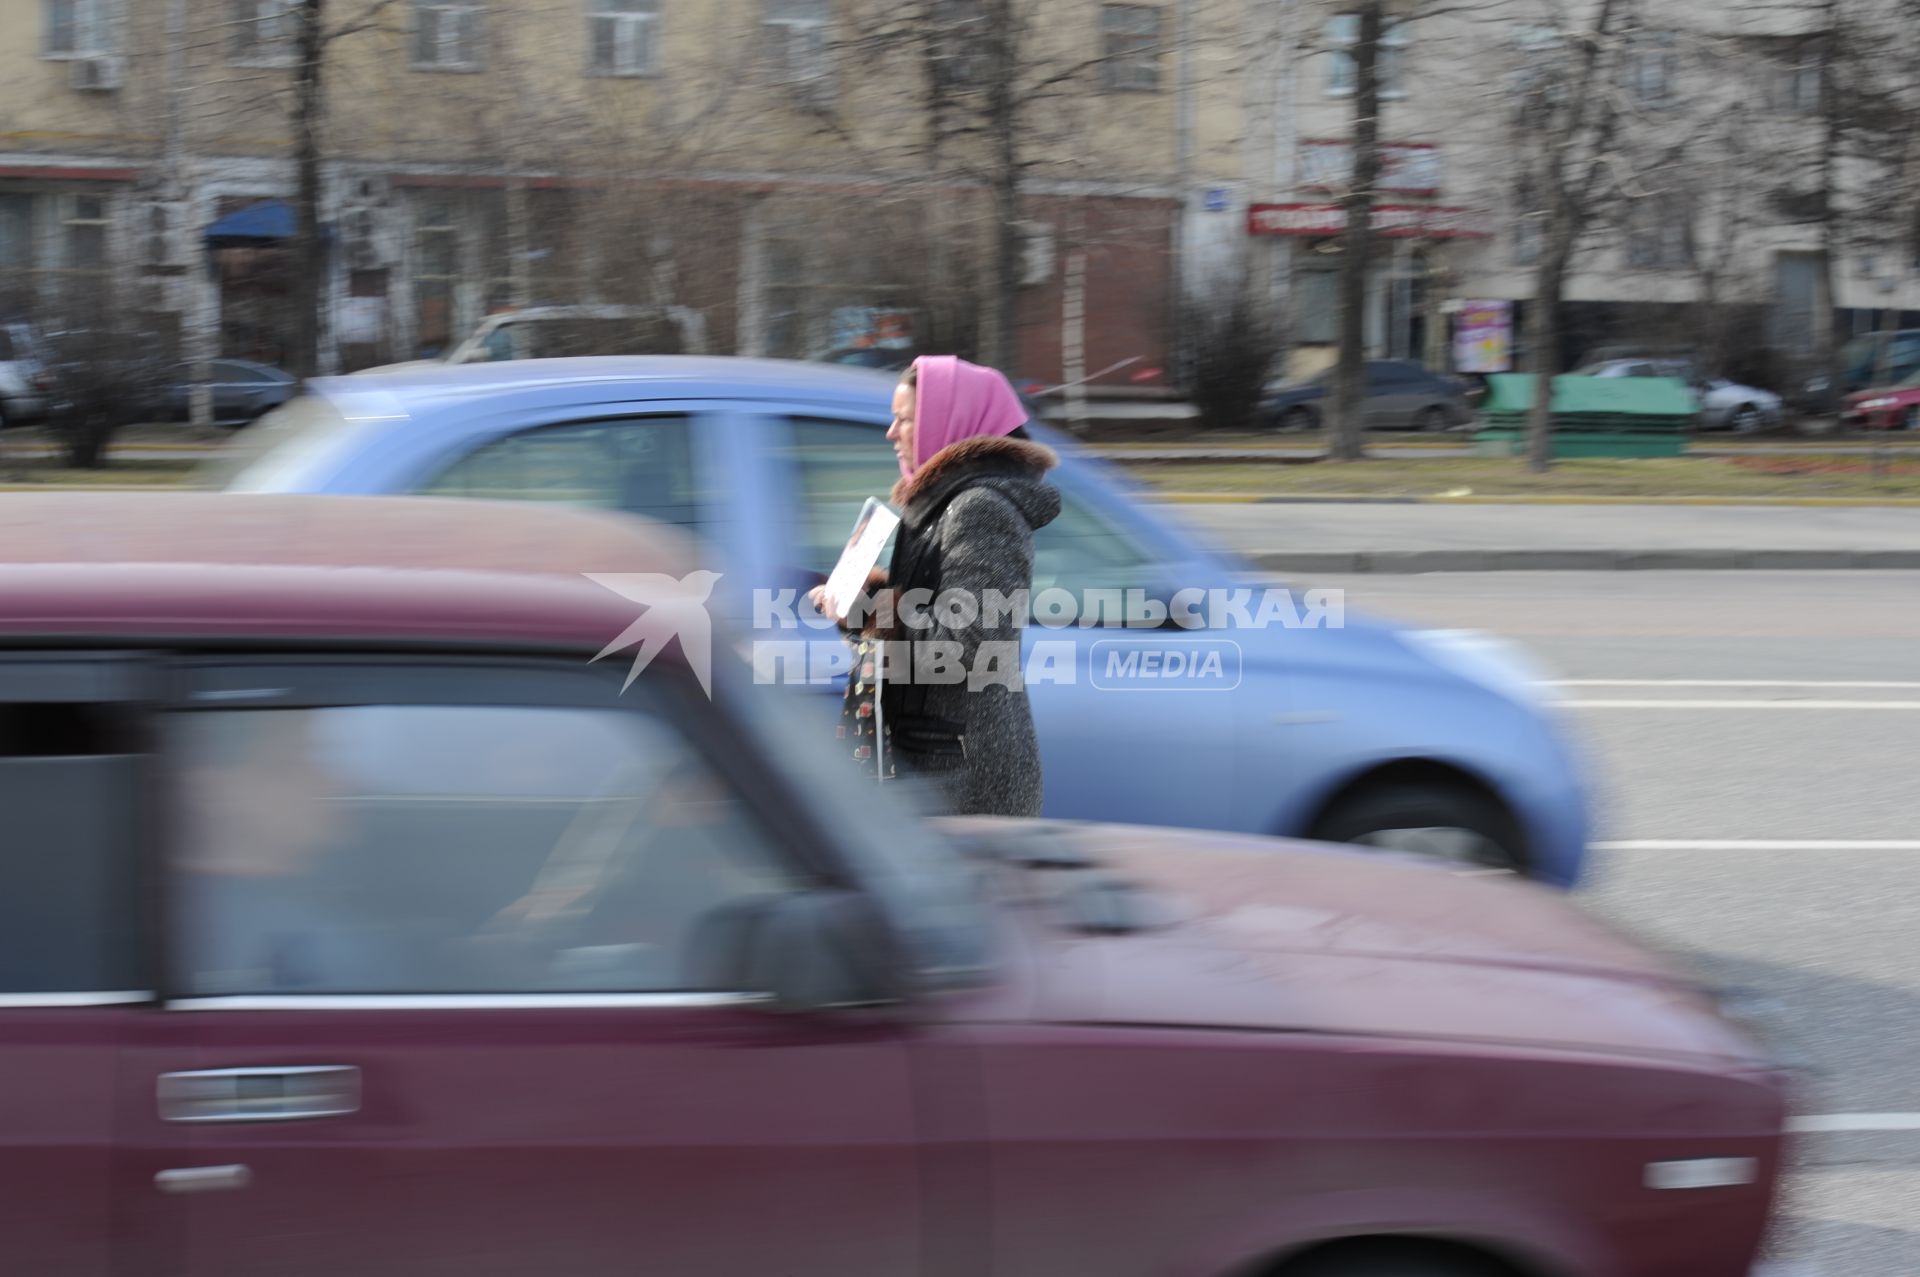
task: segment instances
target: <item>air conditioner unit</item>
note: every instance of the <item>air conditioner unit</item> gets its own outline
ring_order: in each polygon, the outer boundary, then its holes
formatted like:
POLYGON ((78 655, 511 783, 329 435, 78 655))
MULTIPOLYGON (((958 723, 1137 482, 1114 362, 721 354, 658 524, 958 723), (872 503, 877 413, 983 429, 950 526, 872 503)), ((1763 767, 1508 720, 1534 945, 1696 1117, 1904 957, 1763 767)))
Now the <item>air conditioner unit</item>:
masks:
POLYGON ((124 81, 124 60, 117 57, 90 57, 73 60, 69 64, 70 86, 78 92, 111 92, 120 90, 124 81))

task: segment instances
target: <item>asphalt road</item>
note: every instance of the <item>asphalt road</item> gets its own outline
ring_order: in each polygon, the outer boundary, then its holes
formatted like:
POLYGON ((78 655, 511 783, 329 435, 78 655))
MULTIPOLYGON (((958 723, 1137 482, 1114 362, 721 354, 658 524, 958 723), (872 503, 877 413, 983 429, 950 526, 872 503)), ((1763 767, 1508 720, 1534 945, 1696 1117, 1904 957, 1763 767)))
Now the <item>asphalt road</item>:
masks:
POLYGON ((1715 980, 1766 996, 1768 1030, 1813 1065, 1796 1107, 1815 1132, 1799 1136, 1775 1246, 1785 1273, 1841 1277, 1913 1277, 1920 1269, 1920 801, 1920 573, 1526 573, 1330 578, 1301 584, 1345 586, 1350 608, 1429 624, 1489 629, 1525 644, 1552 669, 1604 789, 1603 825, 1585 898, 1592 909, 1715 980))
POLYGON ((1736 551, 1785 550, 1845 551, 1866 550, 1920 551, 1920 514, 1907 507, 1854 507, 1682 506, 1647 504, 1591 505, 1326 503, 1165 504, 1158 509, 1246 552, 1334 552, 1618 549, 1645 552, 1699 549, 1736 551))

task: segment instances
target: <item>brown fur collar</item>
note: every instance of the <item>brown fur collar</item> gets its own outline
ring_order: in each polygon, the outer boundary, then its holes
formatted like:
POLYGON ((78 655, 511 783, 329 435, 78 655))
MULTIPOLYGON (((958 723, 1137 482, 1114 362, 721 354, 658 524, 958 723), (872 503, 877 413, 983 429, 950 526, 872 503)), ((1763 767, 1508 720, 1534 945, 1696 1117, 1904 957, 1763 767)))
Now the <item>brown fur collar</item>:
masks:
POLYGON ((1054 468, 1058 463, 1057 455, 1049 448, 1033 442, 1002 436, 976 436, 947 446, 933 456, 910 477, 904 477, 894 485, 891 495, 894 507, 902 511, 919 496, 930 491, 963 466, 987 461, 993 469, 1026 470, 1038 475, 1054 468))

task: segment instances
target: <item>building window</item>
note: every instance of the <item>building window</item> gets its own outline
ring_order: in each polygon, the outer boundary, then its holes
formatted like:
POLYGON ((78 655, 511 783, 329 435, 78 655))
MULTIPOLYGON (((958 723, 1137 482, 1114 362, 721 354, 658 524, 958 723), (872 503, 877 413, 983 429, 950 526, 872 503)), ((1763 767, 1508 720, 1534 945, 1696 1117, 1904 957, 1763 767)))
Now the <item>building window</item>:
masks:
POLYGON ((937 89, 946 92, 963 92, 978 89, 988 81, 994 51, 990 24, 981 0, 935 0, 933 10, 934 29, 931 34, 931 72, 937 89))
POLYGON ((144 260, 148 266, 165 266, 171 264, 172 255, 170 242, 171 228, 167 207, 155 202, 148 207, 146 233, 144 247, 144 260))
POLYGON ((1675 103, 1678 66, 1678 53, 1674 36, 1670 33, 1642 32, 1633 38, 1626 51, 1622 66, 1626 90, 1642 107, 1665 107, 1675 103))
POLYGON ((234 0, 232 57, 234 61, 249 64, 281 64, 291 61, 295 54, 298 25, 298 0, 234 0))
POLYGON ((34 263, 33 238, 33 196, 25 194, 0 194, 0 277, 31 270, 34 263))
POLYGON ((1339 304, 1340 259, 1334 255, 1309 251, 1301 254, 1296 263, 1292 285, 1293 297, 1292 320, 1295 344, 1330 344, 1336 341, 1339 304))
POLYGON ((1692 209, 1683 195, 1672 191, 1640 200, 1630 212, 1627 233, 1626 255, 1628 268, 1643 270, 1679 270, 1688 268, 1692 262, 1692 209))
POLYGON ((648 76, 658 73, 658 46, 659 0, 591 0, 590 23, 591 68, 595 74, 613 76, 648 76))
POLYGON ((114 24, 116 0, 45 0, 45 38, 43 54, 48 57, 90 57, 113 53, 116 47, 114 24))
POLYGON ((1542 249, 1543 215, 1533 212, 1522 212, 1515 220, 1513 226, 1512 251, 1513 265, 1521 267, 1532 267, 1538 265, 1542 249))
POLYGON ((777 82, 793 87, 812 106, 823 105, 831 90, 831 0, 766 0, 762 34, 767 46, 768 62, 777 82))
POLYGON ((466 71, 477 70, 484 65, 483 31, 484 5, 476 0, 415 0, 415 33, 414 66, 421 69, 466 71))
POLYGON ((76 195, 69 200, 63 220, 62 265, 66 270, 78 272, 101 272, 108 267, 108 240, 110 221, 107 202, 104 197, 93 195, 76 195))
POLYGON ((1822 110, 1822 52, 1817 42, 1803 37, 1770 40, 1763 44, 1764 84, 1768 109, 1779 114, 1794 116, 1816 116, 1822 110))
MULTIPOLYGON (((1357 92, 1357 62, 1352 51, 1360 37, 1360 18, 1356 13, 1337 14, 1329 20, 1325 32, 1329 60, 1328 67, 1327 94, 1333 97, 1351 97, 1357 92)), ((1390 21, 1383 30, 1377 53, 1377 78, 1382 98, 1405 98, 1405 69, 1410 38, 1403 24, 1390 21)))
POLYGON ((454 292, 459 279, 459 229, 452 202, 437 199, 426 202, 418 211, 416 229, 416 256, 413 274, 418 342, 421 349, 443 354, 452 340, 454 292))
POLYGON ((1105 4, 1102 10, 1103 43, 1102 83, 1108 91, 1157 92, 1160 88, 1160 59, 1162 32, 1162 10, 1157 6, 1133 4, 1105 4))

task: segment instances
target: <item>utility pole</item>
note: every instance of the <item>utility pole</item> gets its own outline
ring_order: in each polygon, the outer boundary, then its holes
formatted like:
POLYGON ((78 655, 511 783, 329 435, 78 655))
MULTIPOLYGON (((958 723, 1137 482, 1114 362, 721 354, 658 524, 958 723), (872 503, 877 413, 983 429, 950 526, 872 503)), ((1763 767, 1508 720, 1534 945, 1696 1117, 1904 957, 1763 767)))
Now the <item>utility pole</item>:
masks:
POLYGON ((210 360, 217 354, 215 316, 218 304, 210 257, 201 241, 196 169, 189 134, 191 64, 189 54, 192 0, 167 0, 165 25, 168 90, 164 164, 167 200, 185 221, 185 226, 169 225, 174 233, 192 236, 186 255, 184 338, 183 354, 189 366, 190 391, 189 420, 197 430, 211 427, 213 419, 210 360))

